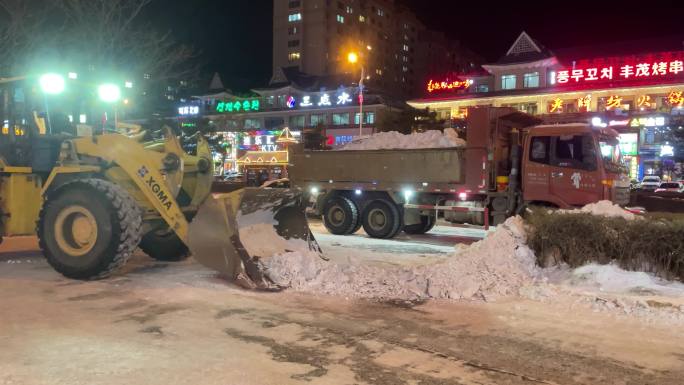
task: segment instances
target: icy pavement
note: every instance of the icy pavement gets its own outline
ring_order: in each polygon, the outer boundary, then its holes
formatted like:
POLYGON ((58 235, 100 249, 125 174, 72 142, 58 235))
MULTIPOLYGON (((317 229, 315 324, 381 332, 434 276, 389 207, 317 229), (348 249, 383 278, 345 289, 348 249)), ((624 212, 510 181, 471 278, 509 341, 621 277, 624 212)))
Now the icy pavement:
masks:
POLYGON ((439 225, 427 234, 419 235, 411 235, 401 234, 394 239, 388 240, 370 238, 361 230, 355 234, 346 236, 331 235, 320 220, 311 220, 309 224, 315 237, 322 249, 325 257, 338 264, 350 264, 350 257, 369 265, 410 265, 430 263, 444 259, 456 251, 455 245, 460 244, 468 245, 482 239, 486 233, 484 230, 452 227, 439 225))

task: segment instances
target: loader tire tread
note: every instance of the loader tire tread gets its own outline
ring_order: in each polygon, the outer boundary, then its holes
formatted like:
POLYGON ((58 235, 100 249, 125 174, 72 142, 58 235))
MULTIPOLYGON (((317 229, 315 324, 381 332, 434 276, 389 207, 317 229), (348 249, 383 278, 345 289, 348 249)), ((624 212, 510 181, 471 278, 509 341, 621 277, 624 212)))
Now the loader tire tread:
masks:
POLYGON ((49 264, 56 270, 68 278, 87 280, 99 280, 109 276, 123 266, 133 254, 141 240, 142 232, 142 214, 141 210, 136 202, 125 189, 107 180, 94 178, 75 179, 63 185, 48 194, 41 208, 37 225, 37 232, 40 248, 43 252, 49 264), (113 230, 114 235, 118 235, 117 239, 112 239, 107 248, 107 255, 99 261, 97 265, 91 268, 85 269, 76 268, 63 263, 52 252, 46 243, 46 235, 44 231, 46 215, 54 201, 61 196, 75 190, 88 190, 107 202, 106 206, 118 228, 113 230))
POLYGON ((142 251, 152 258, 158 261, 171 262, 178 262, 186 259, 191 255, 188 248, 180 239, 176 234, 172 232, 161 236, 153 231, 151 231, 142 237, 139 246, 142 251))

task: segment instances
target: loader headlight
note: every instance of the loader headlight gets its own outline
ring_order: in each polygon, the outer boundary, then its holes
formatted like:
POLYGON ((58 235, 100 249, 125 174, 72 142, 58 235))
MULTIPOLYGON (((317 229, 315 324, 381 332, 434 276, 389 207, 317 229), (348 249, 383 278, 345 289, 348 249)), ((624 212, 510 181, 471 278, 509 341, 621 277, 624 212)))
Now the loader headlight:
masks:
POLYGON ((42 90, 45 94, 49 94, 54 95, 62 93, 65 89, 65 81, 64 77, 58 74, 50 73, 41 76, 39 80, 40 86, 42 90))

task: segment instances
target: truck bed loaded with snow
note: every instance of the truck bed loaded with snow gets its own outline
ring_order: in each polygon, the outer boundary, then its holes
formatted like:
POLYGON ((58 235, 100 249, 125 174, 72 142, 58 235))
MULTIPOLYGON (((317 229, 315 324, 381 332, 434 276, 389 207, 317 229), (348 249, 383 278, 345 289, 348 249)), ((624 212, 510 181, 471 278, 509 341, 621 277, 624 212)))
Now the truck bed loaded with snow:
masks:
POLYGON ((617 133, 610 129, 591 127, 585 124, 536 126, 538 119, 508 108, 479 108, 469 110, 465 141, 459 139, 451 129, 404 136, 397 133, 382 133, 356 141, 339 151, 293 151, 289 172, 291 184, 313 194, 316 202, 315 208, 323 216, 326 227, 334 234, 352 234, 362 227, 371 237, 392 238, 402 230, 410 234, 425 233, 433 227, 440 213, 450 222, 482 225, 497 224, 519 211, 529 202, 564 208, 583 205, 605 199, 625 204, 629 197, 629 185, 620 161, 617 133))

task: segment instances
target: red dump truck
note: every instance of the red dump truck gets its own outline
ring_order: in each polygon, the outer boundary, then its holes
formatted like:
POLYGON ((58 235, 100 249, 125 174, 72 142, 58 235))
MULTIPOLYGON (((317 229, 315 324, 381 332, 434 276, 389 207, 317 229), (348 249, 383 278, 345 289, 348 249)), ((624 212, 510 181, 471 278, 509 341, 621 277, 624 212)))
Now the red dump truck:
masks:
POLYGON ((429 231, 440 216, 451 223, 468 223, 488 227, 502 222, 508 217, 521 212, 527 204, 566 208, 576 207, 601 200, 610 200, 619 204, 627 204, 629 200, 629 180, 621 161, 617 131, 608 128, 594 127, 586 124, 540 125, 538 119, 509 108, 471 108, 467 121, 465 147, 448 148, 345 151, 305 151, 295 148, 291 155, 289 170, 290 184, 313 194, 314 209, 323 216, 325 226, 334 234, 352 234, 362 227, 369 236, 379 238, 391 238, 403 231, 410 234, 420 234, 429 231))

